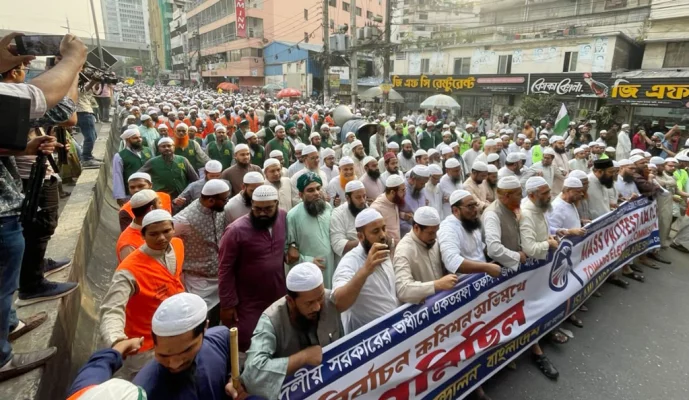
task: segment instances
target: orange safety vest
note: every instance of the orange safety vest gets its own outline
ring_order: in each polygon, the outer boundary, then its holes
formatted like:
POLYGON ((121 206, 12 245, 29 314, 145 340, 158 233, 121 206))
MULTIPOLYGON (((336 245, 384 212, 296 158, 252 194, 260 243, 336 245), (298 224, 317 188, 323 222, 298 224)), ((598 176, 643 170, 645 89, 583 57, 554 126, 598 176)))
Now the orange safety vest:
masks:
POLYGON ((201 119, 197 117, 194 124, 192 124, 189 118, 185 118, 184 121, 184 123, 188 126, 194 126, 197 128, 197 132, 201 132, 202 131, 201 129, 203 125, 201 119))
POLYGON ((182 121, 178 120, 179 119, 175 120, 175 121, 174 125, 170 125, 169 118, 166 122, 165 120, 165 125, 167 126, 168 132, 169 137, 174 137, 175 129, 182 121))
POLYGON ((326 116, 325 119, 325 121, 331 128, 335 126, 334 120, 330 116, 326 116))
MULTIPOLYGON (((169 211, 167 212, 172 213, 171 198, 169 194, 162 192, 156 192, 156 193, 161 201, 161 204, 164 210, 169 211)), ((127 201, 120 209, 126 211, 133 220, 135 217, 133 213, 130 201, 127 201)))
POLYGON ((116 253, 118 260, 119 264, 122 260, 120 257, 120 253, 123 248, 127 246, 131 246, 137 249, 145 242, 142 235, 141 230, 132 228, 130 225, 125 230, 121 232, 116 245, 116 253))
POLYGON ((178 238, 172 238, 170 243, 176 256, 176 268, 173 276, 166 268, 150 256, 137 249, 125 258, 119 265, 115 271, 121 271, 125 270, 132 274, 136 282, 138 290, 134 295, 130 297, 125 307, 126 318, 124 331, 128 338, 144 337, 144 341, 138 353, 142 353, 152 349, 154 345, 151 333, 151 323, 154 313, 164 300, 176 294, 184 292, 185 288, 181 281, 182 267, 184 260, 184 246, 182 240, 178 238))
POLYGON ((248 114, 246 114, 246 118, 249 122, 250 130, 255 133, 259 131, 259 125, 258 116, 255 114, 253 118, 248 114))
POLYGON ((306 124, 310 129, 312 125, 312 123, 311 119, 308 114, 304 114, 303 119, 306 124))
POLYGON ((201 137, 205 138, 208 134, 214 133, 215 129, 216 128, 214 128, 217 123, 222 123, 222 121, 221 120, 217 120, 213 121, 210 118, 206 120, 206 125, 204 130, 202 134, 203 136, 201 137))
POLYGON ((236 125, 239 126, 241 123, 242 119, 243 118, 238 115, 237 116, 232 118, 234 119, 236 125))
POLYGON ((98 386, 99 385, 89 385, 79 390, 70 396, 67 400, 77 400, 89 390, 98 386))

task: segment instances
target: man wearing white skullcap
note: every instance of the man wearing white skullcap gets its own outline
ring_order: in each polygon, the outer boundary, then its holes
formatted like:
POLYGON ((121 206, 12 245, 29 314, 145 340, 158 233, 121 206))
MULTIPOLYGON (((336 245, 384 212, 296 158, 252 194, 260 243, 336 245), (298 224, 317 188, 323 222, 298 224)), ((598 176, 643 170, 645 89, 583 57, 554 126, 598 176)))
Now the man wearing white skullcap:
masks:
POLYGON ((224 206, 226 220, 228 225, 241 216, 249 214, 251 209, 251 201, 254 190, 265 183, 264 177, 261 172, 251 171, 243 176, 242 190, 230 199, 224 206))
POLYGON ((116 245, 116 252, 119 263, 129 254, 141 246, 144 242, 141 232, 141 226, 144 216, 152 210, 161 208, 161 202, 156 193, 150 189, 144 189, 134 194, 129 202, 131 210, 133 214, 133 219, 129 226, 121 232, 116 245))
POLYGON ((623 124, 617 136, 616 155, 617 160, 627 159, 630 157, 630 153, 632 149, 632 142, 629 130, 630 130, 629 124, 623 124))
POLYGON ((222 165, 222 169, 224 170, 231 167, 234 157, 235 147, 231 140, 228 138, 226 128, 220 124, 216 127, 214 135, 209 135, 205 138, 206 150, 211 159, 219 161, 222 165))
POLYGON ((490 203, 487 199, 488 194, 486 190, 486 186, 482 183, 487 179, 488 173, 488 165, 485 163, 477 160, 472 167, 470 176, 463 182, 463 189, 468 191, 472 194, 479 205, 479 214, 483 212, 483 211, 490 203))
POLYGON ((395 309, 398 304, 395 288, 395 275, 390 257, 391 253, 388 243, 388 237, 385 231, 386 226, 384 216, 372 208, 367 208, 356 215, 355 224, 359 245, 344 255, 340 262, 333 278, 333 290, 332 297, 337 307, 342 313, 342 322, 345 334, 350 333, 371 321, 395 309))
POLYGON ((446 217, 452 213, 449 201, 450 195, 457 190, 463 189, 463 177, 464 173, 458 160, 454 158, 450 158, 445 163, 445 175, 439 180, 439 187, 443 196, 443 216, 446 217))
POLYGON ((283 166, 290 161, 293 157, 294 150, 291 142, 287 139, 285 127, 280 126, 275 127, 275 138, 264 140, 265 146, 265 151, 271 158, 274 157, 272 153, 276 151, 280 151, 283 164, 283 166))
MULTIPOLYGON (((207 181, 214 179, 220 179, 222 170, 223 168, 221 163, 216 160, 209 160, 204 167, 204 178, 191 183, 186 188, 173 202, 176 207, 176 212, 179 212, 190 204, 195 200, 201 197, 202 190, 207 181)), ((229 182, 223 180, 228 186, 229 188, 229 182)))
POLYGON ((426 197, 428 201, 428 205, 436 210, 442 219, 443 205, 443 196, 439 186, 439 182, 443 174, 442 170, 439 166, 435 165, 430 165, 428 168, 429 175, 429 179, 425 186, 425 191, 426 197))
MULTIPOLYGON (((536 176, 543 177, 551 188, 556 175, 562 174, 562 171, 556 171, 552 164, 556 153, 554 149, 550 147, 546 147, 543 152, 541 161, 535 163, 523 172, 520 178, 521 183, 523 188, 525 188, 526 182, 529 178, 536 176)), ((522 194, 526 197, 526 190, 524 189, 522 194)))
POLYGON ((324 173, 326 177, 326 182, 330 182, 333 178, 339 176, 339 169, 335 162, 335 151, 330 148, 324 148, 321 153, 322 159, 320 168, 324 173))
POLYGON ((521 171, 521 158, 518 152, 514 152, 506 155, 504 165, 498 172, 498 179, 508 176, 520 176, 522 172, 521 171))
POLYGON ((562 193, 552 202, 552 210, 546 214, 547 221, 552 231, 556 232, 560 236, 569 236, 567 235, 582 236, 587 232, 582 228, 581 219, 575 205, 584 198, 583 185, 580 179, 573 177, 569 177, 565 179, 562 193))
POLYGON ((196 294, 203 298, 212 312, 210 318, 213 325, 219 323, 218 294, 218 244, 228 223, 225 217, 224 208, 229 199, 230 187, 225 181, 218 179, 211 179, 206 182, 202 189, 200 198, 194 200, 173 218, 176 236, 183 240, 185 251, 185 257, 183 267, 185 285, 188 292, 196 294))
POLYGON ((181 280, 182 266, 184 259, 184 245, 180 239, 174 237, 174 230, 171 216, 167 211, 156 209, 147 213, 143 218, 141 230, 145 243, 126 257, 118 266, 113 275, 111 283, 100 308, 100 333, 106 346, 111 346, 121 340, 143 337, 144 341, 137 354, 129 357, 125 360, 123 374, 127 379, 131 379, 153 355, 153 343, 151 335, 151 322, 154 311, 164 299, 185 290, 181 280))
POLYGON ((369 206, 378 211, 384 218, 386 222, 387 235, 397 243, 401 237, 400 232, 400 211, 399 207, 404 204, 406 189, 404 178, 399 175, 392 175, 386 180, 384 192, 377 197, 369 206))
MULTIPOLYGON (((469 138, 469 142, 466 144, 467 150, 463 151, 461 156, 464 161, 464 164, 469 167, 473 165, 477 158, 481 153, 481 149, 482 143, 480 137, 469 138)), ((460 148, 462 148, 466 145, 463 143, 460 148)))
MULTIPOLYGON (((285 166, 287 161, 288 164, 289 162, 289 157, 286 162, 282 151, 280 150, 272 150, 269 154, 269 158, 275 159, 275 160, 279 161, 281 168, 281 177, 284 177, 289 179, 289 174, 288 170, 285 166)), ((264 176, 265 174, 265 161, 264 163, 264 176)))
POLYGON ((332 249, 335 254, 335 260, 337 264, 342 256, 358 245, 355 223, 355 219, 357 215, 367 207, 366 200, 366 190, 363 183, 358 180, 352 180, 347 182, 342 197, 344 203, 335 208, 332 213, 330 228, 330 240, 332 249))
MULTIPOLYGON (((129 192, 133 195, 145 189, 150 189, 154 186, 151 181, 151 177, 148 173, 136 172, 129 176, 128 184, 129 192)), ((118 213, 118 216, 121 232, 127 229, 135 218, 130 202, 128 201, 123 205, 118 213)), ((157 196, 160 200, 160 208, 167 210, 168 212, 172 212, 170 196, 166 193, 162 192, 156 192, 157 196)))
POLYGON ((314 264, 305 262, 291 268, 286 278, 287 295, 283 296, 267 307, 260 316, 251 341, 251 345, 241 378, 249 393, 268 399, 276 399, 280 397, 280 391, 285 378, 301 368, 320 365, 322 357, 322 348, 341 338, 340 314, 332 300, 331 291, 324 288, 321 270, 314 264))
POLYGON ((428 154, 426 150, 420 149, 414 153, 415 165, 423 165, 427 166, 429 161, 428 154))
MULTIPOLYGON (((552 136, 550 139, 551 146, 554 153, 552 164, 553 170, 553 180, 551 186, 553 195, 557 196, 561 191, 565 177, 569 174, 570 170, 568 157, 566 152, 564 139, 560 136, 552 136)), ((546 154, 544 150, 544 155, 546 154)))
MULTIPOLYGON (((298 171, 291 176, 292 192, 293 197, 291 202, 295 206, 302 201, 299 195, 298 181, 301 176, 309 172, 311 172, 319 176, 322 183, 321 194, 324 200, 329 202, 331 198, 327 195, 325 186, 328 182, 326 173, 320 169, 320 154, 314 145, 308 145, 301 151, 304 158, 304 168, 298 171)), ((315 132, 318 136, 318 132, 315 132)))
POLYGON ((117 153, 113 156, 112 163, 113 196, 120 206, 124 205, 128 199, 132 194, 128 191, 127 183, 130 176, 141 168, 153 155, 151 151, 143 145, 141 137, 137 129, 127 129, 121 136, 124 147, 117 153))
POLYGON ((396 290, 397 296, 401 302, 418 304, 426 298, 440 291, 451 289, 457 282, 458 278, 456 274, 449 274, 445 275, 439 247, 437 240, 437 234, 441 220, 437 210, 431 207, 425 206, 416 210, 413 219, 413 230, 408 234, 404 236, 396 247, 393 262, 396 279, 396 290))
POLYGON ((344 202, 345 192, 345 187, 348 182, 356 179, 354 168, 354 163, 351 157, 345 156, 340 160, 338 171, 338 174, 333 176, 327 184, 326 192, 330 199, 330 203, 333 207, 337 207, 344 202))
POLYGON ((400 232, 401 236, 405 236, 412 228, 413 215, 418 208, 425 206, 427 202, 426 198, 425 187, 430 177, 430 173, 427 166, 423 165, 417 165, 409 172, 406 181, 405 199, 404 204, 399 207, 400 211, 400 232))
POLYGON ((230 183, 231 191, 231 196, 233 197, 237 195, 243 186, 244 182, 244 176, 250 172, 262 172, 261 166, 251 164, 251 157, 248 145, 244 144, 237 144, 234 149, 234 156, 235 164, 230 167, 230 168, 223 170, 221 177, 230 183))
POLYGON ((175 146, 172 138, 161 138, 158 144, 158 155, 147 161, 138 171, 148 173, 152 177, 153 189, 157 192, 165 192, 172 198, 176 198, 186 187, 189 183, 199 180, 198 172, 186 157, 175 154, 175 146))
MULTIPOLYGON (((270 158, 264 162, 264 167, 263 172, 266 178, 265 184, 273 187, 278 191, 279 208, 287 212, 293 207, 292 200, 293 197, 291 181, 286 175, 286 170, 278 159, 274 158, 270 158)), ((281 157, 283 153, 278 152, 281 157)))
POLYGON ((367 156, 366 156, 362 142, 360 140, 356 140, 351 143, 351 159, 353 160, 354 172, 357 178, 361 178, 365 173, 363 161, 367 156))
MULTIPOLYGON (((364 169, 364 174, 359 179, 364 185, 366 189, 367 201, 371 202, 383 193, 385 185, 382 179, 380 178, 381 174, 378 168, 378 163, 376 159, 370 156, 366 156, 361 163, 364 169)), ((355 164, 355 174, 356 172, 356 162, 355 164)))
POLYGON ((210 160, 207 154, 202 149, 200 144, 196 141, 191 139, 188 132, 188 125, 181 123, 175 127, 175 133, 173 137, 175 147, 174 154, 184 157, 189 161, 196 171, 201 171, 206 162, 210 160))
POLYGON ((586 156, 587 154, 585 150, 581 147, 574 149, 574 158, 569 160, 568 164, 570 168, 570 171, 575 170, 580 170, 588 174, 590 171, 589 162, 586 156))

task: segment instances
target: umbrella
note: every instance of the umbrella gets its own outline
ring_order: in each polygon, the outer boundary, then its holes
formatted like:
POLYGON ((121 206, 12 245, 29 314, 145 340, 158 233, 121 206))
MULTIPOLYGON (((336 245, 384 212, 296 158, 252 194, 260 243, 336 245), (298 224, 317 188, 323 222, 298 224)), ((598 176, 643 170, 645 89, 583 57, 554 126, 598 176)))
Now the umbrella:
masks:
POLYGON ((269 90, 278 91, 282 89, 282 86, 278 84, 272 83, 270 84, 268 84, 262 87, 262 89, 267 90, 269 90))
POLYGON ((301 97, 301 93, 299 90, 291 88, 287 88, 279 91, 276 96, 278 98, 301 97))
POLYGON ((440 94, 429 97, 420 104, 420 108, 427 109, 439 108, 444 109, 460 109, 460 105, 452 97, 445 95, 440 94))
MULTIPOLYGON (((368 101, 372 101, 376 98, 383 99, 383 90, 379 87, 372 87, 360 94, 359 97, 362 100, 368 101)), ((388 95, 388 101, 393 102, 403 102, 404 98, 396 91, 393 89, 391 89, 388 95)))
POLYGON ((235 91, 239 91, 239 87, 235 84, 230 82, 221 82, 217 87, 218 89, 222 89, 224 91, 228 91, 230 92, 235 91))
POLYGON ((178 84, 178 82, 174 80, 169 80, 171 81, 168 81, 167 85, 170 86, 177 86, 178 84))

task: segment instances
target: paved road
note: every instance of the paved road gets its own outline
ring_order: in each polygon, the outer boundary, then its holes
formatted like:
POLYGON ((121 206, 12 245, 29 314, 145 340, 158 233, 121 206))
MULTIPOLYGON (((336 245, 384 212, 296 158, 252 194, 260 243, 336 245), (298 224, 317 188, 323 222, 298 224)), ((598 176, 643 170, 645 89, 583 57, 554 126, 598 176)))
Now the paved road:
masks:
POLYGON ((689 281, 689 255, 669 249, 663 252, 664 257, 672 261, 672 265, 662 265, 660 270, 645 268, 646 283, 640 283, 632 280, 627 290, 608 284, 602 285, 603 298, 591 297, 587 303, 590 312, 576 314, 584 321, 585 327, 581 330, 567 323, 563 326, 573 331, 575 338, 560 347, 547 343, 542 347, 561 373, 557 382, 547 380, 532 362, 527 351, 518 359, 516 372, 505 369, 495 376, 484 386, 488 395, 494 400, 618 400, 689 400, 689 281))

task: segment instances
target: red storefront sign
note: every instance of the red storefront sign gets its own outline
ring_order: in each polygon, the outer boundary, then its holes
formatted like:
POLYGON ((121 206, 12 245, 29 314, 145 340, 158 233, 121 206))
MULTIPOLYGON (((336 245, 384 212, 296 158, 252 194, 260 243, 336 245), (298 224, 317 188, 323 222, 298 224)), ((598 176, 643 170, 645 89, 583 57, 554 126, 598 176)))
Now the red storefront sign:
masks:
POLYGON ((246 15, 245 0, 237 0, 235 9, 236 17, 236 27, 237 37, 246 37, 246 15))

